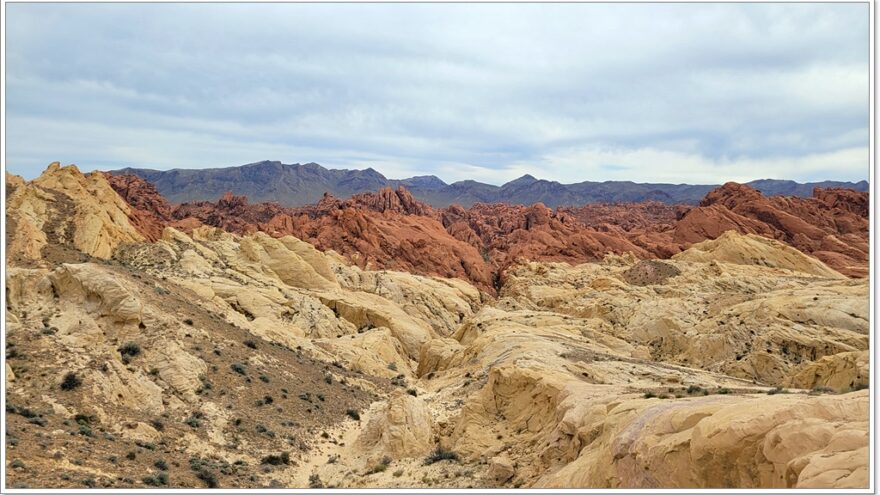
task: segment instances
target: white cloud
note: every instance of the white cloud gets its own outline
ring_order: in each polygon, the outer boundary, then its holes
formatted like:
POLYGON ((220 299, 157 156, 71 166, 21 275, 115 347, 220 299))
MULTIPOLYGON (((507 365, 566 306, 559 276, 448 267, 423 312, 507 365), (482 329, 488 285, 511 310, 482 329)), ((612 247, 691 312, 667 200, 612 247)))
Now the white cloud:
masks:
POLYGON ((470 178, 499 184, 524 173, 571 182, 599 178, 714 183, 755 176, 803 180, 868 177, 868 7, 860 4, 293 4, 10 4, 7 8, 7 165, 15 172, 34 177, 51 160, 77 161, 83 168, 129 166, 162 168, 236 165, 264 159, 320 163, 331 168, 371 166, 395 179, 409 174, 435 174, 448 181, 470 178))

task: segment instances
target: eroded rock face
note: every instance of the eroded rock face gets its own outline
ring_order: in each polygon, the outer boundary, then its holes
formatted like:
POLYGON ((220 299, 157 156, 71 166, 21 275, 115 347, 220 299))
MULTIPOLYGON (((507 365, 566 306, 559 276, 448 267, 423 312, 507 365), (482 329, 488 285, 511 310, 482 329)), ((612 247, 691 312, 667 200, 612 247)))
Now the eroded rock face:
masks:
POLYGON ((730 398, 721 396, 666 402, 656 400, 637 400, 607 405, 606 412, 594 407, 576 427, 579 432, 601 423, 601 432, 584 447, 579 457, 558 471, 539 480, 535 486, 548 487, 596 486, 620 488, 686 487, 703 488, 744 487, 787 488, 813 488, 818 487, 853 488, 867 484, 867 447, 865 443, 867 392, 855 392, 839 397, 821 397, 809 398, 786 396, 730 398))
POLYGON ((377 462, 386 456, 393 458, 418 457, 426 455, 433 445, 433 419, 428 407, 423 399, 400 393, 387 401, 386 405, 373 416, 359 437, 354 447, 364 452, 368 462, 377 462))

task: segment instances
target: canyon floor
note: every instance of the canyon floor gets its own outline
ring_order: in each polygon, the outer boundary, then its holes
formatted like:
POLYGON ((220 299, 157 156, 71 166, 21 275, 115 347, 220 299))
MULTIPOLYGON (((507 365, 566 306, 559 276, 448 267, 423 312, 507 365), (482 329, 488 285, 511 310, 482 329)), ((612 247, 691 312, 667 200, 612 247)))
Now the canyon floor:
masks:
POLYGON ((865 488, 869 481, 869 290, 867 274, 867 195, 841 190, 819 191, 814 198, 764 198, 730 183, 709 194, 699 207, 603 205, 551 211, 540 205, 511 209, 490 205, 434 210, 412 201, 402 189, 340 201, 328 197, 315 207, 292 210, 234 200, 171 207, 139 180, 112 178, 55 164, 30 183, 7 174, 6 359, 6 471, 8 487, 440 488, 865 488))

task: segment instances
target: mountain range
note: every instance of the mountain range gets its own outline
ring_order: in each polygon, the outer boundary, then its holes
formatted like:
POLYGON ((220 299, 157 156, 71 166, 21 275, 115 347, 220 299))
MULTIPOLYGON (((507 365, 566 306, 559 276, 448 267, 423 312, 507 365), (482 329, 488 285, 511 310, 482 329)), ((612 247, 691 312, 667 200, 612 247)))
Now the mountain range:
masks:
MULTIPOLYGON (((417 199, 438 208, 456 204, 467 207, 477 203, 544 204, 549 207, 572 206, 595 203, 625 203, 652 200, 670 204, 695 204, 720 184, 707 185, 640 183, 628 181, 587 181, 571 184, 539 179, 528 174, 500 186, 469 180, 447 183, 433 175, 418 176, 400 180, 390 179, 372 168, 361 170, 329 169, 315 163, 299 164, 285 164, 278 161, 263 161, 246 165, 221 168, 160 170, 129 168, 111 171, 115 175, 133 174, 153 183, 161 194, 174 203, 203 200, 216 200, 228 191, 256 202, 275 201, 284 206, 302 206, 318 202, 326 192, 342 198, 387 187, 405 186, 417 199)), ((868 181, 852 182, 828 181, 803 183, 787 180, 761 179, 746 184, 768 196, 783 195, 809 197, 815 187, 830 188, 839 187, 868 192, 868 181)))

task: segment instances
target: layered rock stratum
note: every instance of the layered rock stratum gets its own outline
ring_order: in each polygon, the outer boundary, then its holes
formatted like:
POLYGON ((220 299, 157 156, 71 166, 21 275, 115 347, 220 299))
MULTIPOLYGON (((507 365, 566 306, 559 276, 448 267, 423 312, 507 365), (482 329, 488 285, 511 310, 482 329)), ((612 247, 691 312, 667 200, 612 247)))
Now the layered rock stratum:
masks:
MULTIPOLYGON (((539 205, 508 210, 492 205, 437 211, 396 190, 339 200, 327 197, 316 206, 294 211, 229 196, 219 202, 171 206, 142 183, 53 165, 34 182, 7 176, 7 236, 6 473, 10 487, 319 487, 865 488, 869 480, 869 280, 840 273, 833 260, 788 242, 783 226, 803 226, 784 216, 769 223, 766 208, 724 198, 693 209, 648 204, 630 208, 606 205, 587 210, 552 210, 539 205), (656 248, 693 214, 722 214, 774 224, 778 231, 760 231, 752 221, 705 238, 656 248), (429 264, 412 253, 438 258, 429 264), (626 210, 617 224, 615 208, 626 210)), ((820 191, 804 204, 771 206, 833 236, 857 235, 865 210, 857 194, 820 191)))

